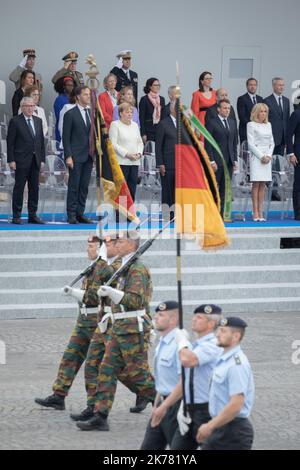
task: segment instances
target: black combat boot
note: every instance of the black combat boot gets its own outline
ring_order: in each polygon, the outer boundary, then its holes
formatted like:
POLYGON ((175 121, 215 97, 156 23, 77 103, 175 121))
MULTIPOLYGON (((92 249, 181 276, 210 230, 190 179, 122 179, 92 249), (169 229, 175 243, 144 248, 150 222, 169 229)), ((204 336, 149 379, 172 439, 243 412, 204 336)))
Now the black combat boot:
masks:
POLYGON ((89 406, 79 414, 70 414, 71 419, 75 421, 80 421, 82 422, 90 420, 94 415, 93 410, 93 406, 89 406))
POLYGON ((53 408, 57 410, 65 410, 65 398, 66 397, 55 394, 53 394, 44 399, 39 398, 35 398, 35 402, 40 405, 44 407, 51 408, 53 408))
POLYGON ((133 413, 139 413, 143 411, 147 406, 149 403, 153 403, 153 401, 147 398, 137 395, 136 398, 136 402, 135 406, 130 408, 130 412, 133 413))
POLYGON ((84 431, 91 431, 95 430, 100 431, 109 431, 109 427, 107 421, 107 417, 106 417, 99 413, 93 415, 95 416, 89 420, 85 422, 80 422, 76 423, 77 427, 84 431))

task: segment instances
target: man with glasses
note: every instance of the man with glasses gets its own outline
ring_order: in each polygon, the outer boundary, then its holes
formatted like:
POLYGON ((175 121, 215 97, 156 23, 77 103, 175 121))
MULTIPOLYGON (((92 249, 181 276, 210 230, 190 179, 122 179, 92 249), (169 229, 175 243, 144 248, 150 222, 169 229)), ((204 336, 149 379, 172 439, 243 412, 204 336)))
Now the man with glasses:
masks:
POLYGON ((131 50, 124 50, 117 54, 118 61, 115 67, 110 71, 117 77, 117 81, 116 90, 119 92, 123 87, 128 86, 132 86, 135 100, 137 106, 138 98, 138 74, 130 69, 131 65, 131 50))
POLYGON ((39 224, 45 224, 37 215, 39 190, 39 175, 41 166, 45 161, 45 150, 42 120, 34 115, 35 104, 32 98, 28 97, 24 97, 21 101, 21 114, 12 118, 9 124, 7 139, 7 160, 11 170, 15 171, 15 183, 13 191, 12 206, 13 213, 12 224, 22 225, 21 217, 25 184, 28 183, 28 223, 39 224))

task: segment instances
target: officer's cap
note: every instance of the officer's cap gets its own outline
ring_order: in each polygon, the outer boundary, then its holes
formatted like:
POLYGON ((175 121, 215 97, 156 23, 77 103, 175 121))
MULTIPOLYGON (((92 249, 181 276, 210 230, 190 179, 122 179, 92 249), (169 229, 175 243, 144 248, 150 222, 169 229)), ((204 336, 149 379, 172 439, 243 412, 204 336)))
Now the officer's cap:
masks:
POLYGON ((163 311, 167 311, 174 310, 179 308, 179 306, 178 302, 174 301, 167 301, 159 303, 155 310, 156 312, 163 311))
POLYGON ((140 240, 140 234, 138 230, 121 230, 117 232, 119 240, 120 239, 138 240, 140 240))
POLYGON ((127 57, 131 58, 131 52, 133 51, 129 50, 122 50, 124 51, 120 51, 116 56, 118 58, 122 58, 127 57))
POLYGON ((228 317, 221 319, 219 324, 221 325, 219 326, 225 326, 239 328, 245 328, 248 326, 246 322, 240 318, 238 317, 228 317))
POLYGON ((196 314, 200 313, 208 315, 211 314, 220 314, 222 313, 222 309, 218 306, 213 304, 203 304, 199 306, 194 310, 194 314, 196 314))
POLYGON ((71 51, 62 58, 63 61, 76 62, 78 58, 78 53, 74 51, 71 51))
POLYGON ((28 49, 24 49, 23 52, 23 53, 24 58, 27 54, 28 57, 36 57, 36 54, 35 49, 29 48, 28 49))

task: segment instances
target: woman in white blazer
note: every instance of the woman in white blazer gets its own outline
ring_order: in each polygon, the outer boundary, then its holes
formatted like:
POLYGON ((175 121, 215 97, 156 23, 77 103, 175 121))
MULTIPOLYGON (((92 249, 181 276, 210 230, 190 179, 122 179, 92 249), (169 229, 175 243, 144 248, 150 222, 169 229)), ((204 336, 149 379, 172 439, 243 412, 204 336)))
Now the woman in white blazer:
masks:
POLYGON ((133 200, 134 202, 138 177, 138 170, 143 150, 143 143, 138 125, 132 121, 133 112, 133 108, 129 103, 123 102, 119 107, 119 119, 111 123, 109 131, 109 136, 116 153, 118 161, 120 165, 126 181, 133 200))
POLYGON ((274 142, 271 125, 268 120, 269 109, 268 106, 263 103, 259 103, 254 106, 250 117, 251 121, 247 125, 247 133, 248 149, 250 152, 250 180, 252 185, 253 221, 264 221, 263 212, 266 182, 272 181, 272 156, 274 149, 274 142))

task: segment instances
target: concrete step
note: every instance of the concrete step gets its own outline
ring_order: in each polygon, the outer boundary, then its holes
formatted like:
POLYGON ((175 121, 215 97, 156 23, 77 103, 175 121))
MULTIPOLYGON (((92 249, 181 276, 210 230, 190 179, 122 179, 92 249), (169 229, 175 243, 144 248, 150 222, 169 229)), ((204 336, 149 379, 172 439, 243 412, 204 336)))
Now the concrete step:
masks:
MULTIPOLYGON (((276 296, 280 290, 280 297, 297 297, 300 291, 300 283, 282 283, 256 284, 230 284, 209 286, 205 285, 183 285, 183 300, 190 301, 197 299, 201 299, 208 296, 213 296, 217 303, 219 299, 234 299, 261 298, 265 297, 272 298, 276 296)), ((15 304, 26 306, 26 304, 49 304, 53 303, 60 304, 73 304, 75 300, 62 294, 62 288, 47 288, 25 289, 21 288, 9 289, 0 289, 1 303, 6 305, 15 304)), ((158 302, 164 299, 173 299, 177 294, 177 285, 165 285, 161 286, 157 285, 154 288, 152 302, 158 302)))
MULTIPOLYGON (((199 251, 182 251, 182 267, 208 267, 245 266, 284 265, 300 265, 300 250, 260 249, 258 250, 234 250, 220 251, 215 253, 199 251)), ((1 272, 13 272, 17 270, 24 271, 29 269, 35 271, 42 270, 61 270, 66 269, 82 271, 87 265, 86 253, 82 252, 73 253, 69 251, 65 253, 33 254, 11 254, 0 255, 0 268, 1 272)), ((170 268, 176 268, 176 255, 175 251, 157 251, 153 250, 143 254, 143 259, 150 269, 158 268, 163 264, 170 268)))
MULTIPOLYGON (((182 281, 184 286, 195 285, 202 285, 207 286, 224 285, 237 283, 242 284, 257 284, 258 286, 262 283, 285 283, 289 278, 296 282, 300 282, 300 272, 299 265, 294 265, 237 266, 213 267, 182 268, 182 281)), ((52 271, 22 271, 0 272, 0 286, 1 290, 19 288, 25 289, 48 288, 54 288, 59 289, 68 284, 79 274, 79 270, 54 270, 52 271)), ((152 268, 151 273, 154 286, 168 285, 172 286, 176 285, 176 268, 152 268)))

